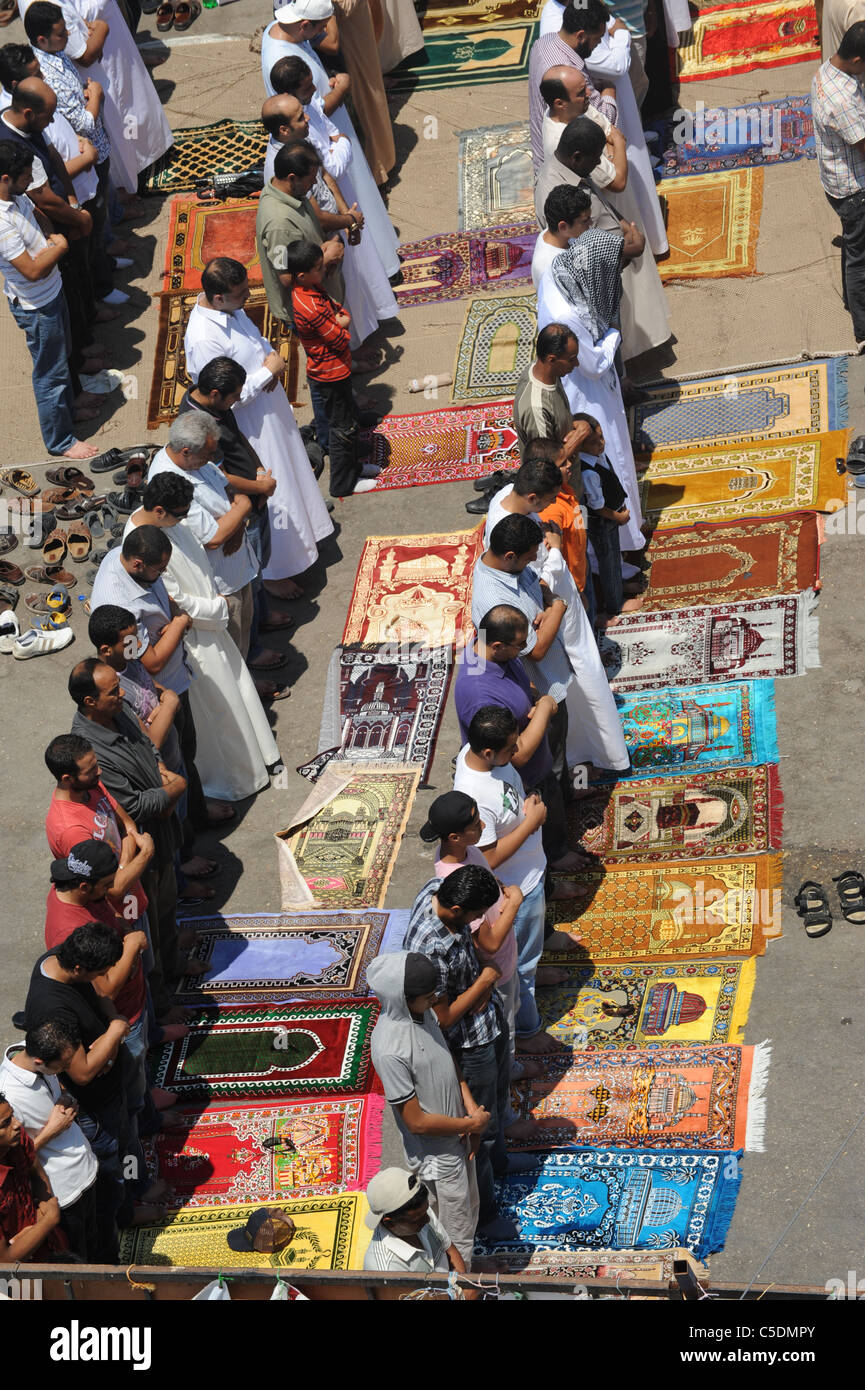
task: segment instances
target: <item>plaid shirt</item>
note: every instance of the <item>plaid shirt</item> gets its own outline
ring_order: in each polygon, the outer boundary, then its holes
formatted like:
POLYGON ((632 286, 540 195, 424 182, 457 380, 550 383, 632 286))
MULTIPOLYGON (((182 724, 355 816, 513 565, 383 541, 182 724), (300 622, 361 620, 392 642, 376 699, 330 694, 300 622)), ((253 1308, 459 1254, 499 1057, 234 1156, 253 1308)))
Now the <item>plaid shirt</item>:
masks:
MULTIPOLYGON (((481 971, 468 925, 456 932, 451 931, 439 920, 431 901, 443 879, 433 877, 420 890, 412 909, 402 949, 408 952, 417 952, 429 958, 438 972, 438 991, 450 1002, 466 991, 477 979, 481 971)), ((493 1042, 501 1031, 494 1005, 490 1001, 481 1011, 467 1013, 455 1025, 443 1031, 450 1044, 465 1048, 481 1047, 493 1042)))
POLYGON ((865 191, 865 156, 853 147, 865 139, 865 94, 858 80, 836 68, 830 60, 819 68, 812 81, 811 95, 812 111, 820 178, 824 190, 831 198, 843 198, 865 191))

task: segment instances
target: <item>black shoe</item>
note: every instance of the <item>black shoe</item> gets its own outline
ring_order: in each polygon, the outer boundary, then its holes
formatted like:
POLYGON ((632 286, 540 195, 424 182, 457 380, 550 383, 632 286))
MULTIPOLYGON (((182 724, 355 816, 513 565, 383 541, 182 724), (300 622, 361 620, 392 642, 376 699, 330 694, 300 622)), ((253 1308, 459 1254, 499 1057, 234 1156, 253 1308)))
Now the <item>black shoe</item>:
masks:
POLYGON ((99 472, 105 472, 123 467, 134 457, 143 456, 148 463, 156 450, 153 445, 142 445, 127 449, 112 448, 92 459, 87 461, 88 471, 99 472))
POLYGON ((482 515, 488 513, 491 498, 488 496, 483 496, 475 499, 464 505, 467 512, 473 515, 482 515))
POLYGON ((121 492, 113 492, 108 494, 107 501, 117 512, 123 515, 129 515, 140 508, 143 489, 134 489, 127 487, 121 492))
POLYGON ((474 480, 473 485, 474 489, 479 492, 495 492, 505 485, 508 480, 509 474, 504 470, 500 469, 484 478, 474 480))

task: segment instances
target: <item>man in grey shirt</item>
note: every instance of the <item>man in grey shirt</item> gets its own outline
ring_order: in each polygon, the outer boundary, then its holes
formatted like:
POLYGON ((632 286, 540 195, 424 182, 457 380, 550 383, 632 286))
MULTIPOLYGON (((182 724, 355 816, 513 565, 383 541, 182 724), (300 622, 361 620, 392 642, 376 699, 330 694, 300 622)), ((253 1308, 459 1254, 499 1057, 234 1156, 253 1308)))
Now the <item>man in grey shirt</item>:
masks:
POLYGON ((256 243, 263 281, 270 311, 277 319, 291 323, 291 278, 286 269, 285 247, 301 242, 308 242, 322 247, 325 266, 324 289, 338 304, 345 302, 345 288, 341 270, 344 248, 341 238, 324 239, 321 226, 308 196, 315 182, 321 161, 314 148, 305 141, 291 145, 283 145, 276 156, 274 178, 262 190, 256 220, 256 243))

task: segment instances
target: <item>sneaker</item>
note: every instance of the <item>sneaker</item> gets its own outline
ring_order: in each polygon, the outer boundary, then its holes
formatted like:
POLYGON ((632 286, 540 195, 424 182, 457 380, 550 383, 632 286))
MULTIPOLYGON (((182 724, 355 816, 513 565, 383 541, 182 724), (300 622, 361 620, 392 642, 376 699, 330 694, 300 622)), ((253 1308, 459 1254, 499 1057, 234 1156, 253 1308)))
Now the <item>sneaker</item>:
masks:
POLYGON ((74 633, 70 627, 65 626, 49 631, 41 631, 31 629, 22 634, 14 643, 12 653, 15 658, 22 660, 47 654, 64 649, 74 640, 74 633))
POLYGON ((352 495, 370 491, 375 488, 375 479, 360 479, 355 485, 352 491, 352 495))
POLYGON ((16 641, 21 633, 18 621, 14 613, 10 610, 0 615, 0 653, 9 654, 13 652, 16 641))
POLYGON ((115 288, 99 302, 113 306, 129 303, 130 295, 115 288))

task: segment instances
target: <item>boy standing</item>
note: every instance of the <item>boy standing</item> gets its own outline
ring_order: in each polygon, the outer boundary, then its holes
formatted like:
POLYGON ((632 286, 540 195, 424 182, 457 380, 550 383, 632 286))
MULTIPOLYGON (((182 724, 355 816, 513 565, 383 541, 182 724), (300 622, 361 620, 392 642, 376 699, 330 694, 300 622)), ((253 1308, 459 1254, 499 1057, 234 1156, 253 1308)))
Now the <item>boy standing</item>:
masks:
POLYGON ((599 424, 592 416, 579 416, 592 426, 592 432, 583 442, 580 458, 588 517, 587 530, 598 565, 598 577, 608 625, 615 622, 621 612, 634 611, 642 606, 642 598, 624 599, 621 547, 618 530, 630 520, 625 490, 605 453, 605 440, 599 424))

